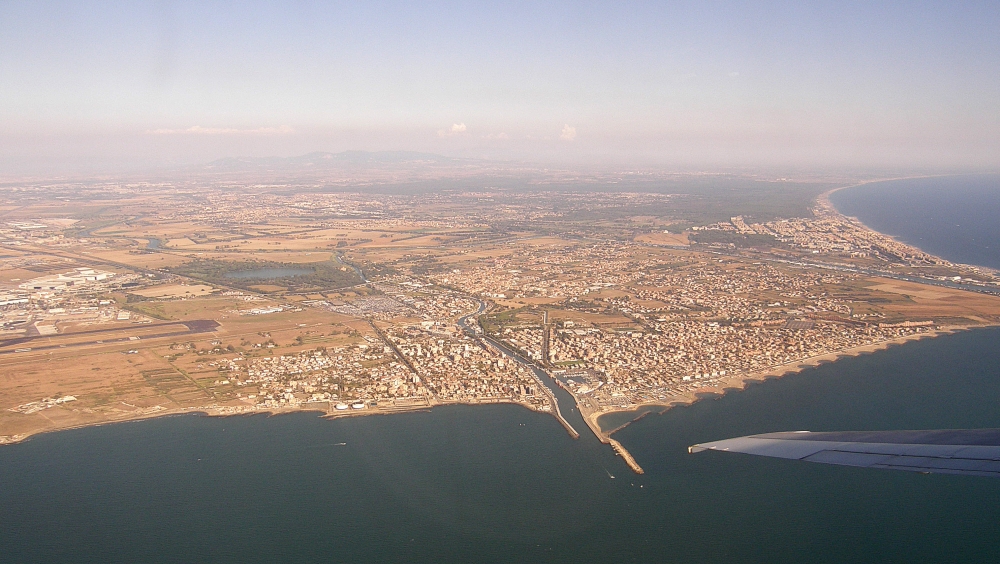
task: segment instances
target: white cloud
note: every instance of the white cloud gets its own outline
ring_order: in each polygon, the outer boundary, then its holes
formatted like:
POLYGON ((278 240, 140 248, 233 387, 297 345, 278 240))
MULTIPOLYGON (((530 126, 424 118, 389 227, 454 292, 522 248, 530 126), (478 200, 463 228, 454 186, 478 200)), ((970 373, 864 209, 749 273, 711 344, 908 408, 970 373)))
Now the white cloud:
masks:
POLYGON ((508 139, 508 135, 504 132, 501 132, 496 134, 490 133, 483 136, 483 139, 492 140, 504 140, 508 139))
POLYGON ((291 127, 287 126, 273 127, 265 127, 250 129, 226 128, 216 128, 204 127, 196 125, 185 129, 159 129, 147 131, 147 134, 160 135, 276 135, 293 133, 295 131, 291 127))
POLYGON ((439 130, 438 135, 442 137, 461 135, 467 132, 467 126, 463 123, 454 123, 449 129, 445 130, 439 130))
POLYGON ((729 76, 734 78, 738 77, 740 73, 736 71, 734 71, 729 73, 729 76))
POLYGON ((563 128, 560 135, 560 139, 568 141, 573 141, 577 135, 576 128, 566 124, 563 128))

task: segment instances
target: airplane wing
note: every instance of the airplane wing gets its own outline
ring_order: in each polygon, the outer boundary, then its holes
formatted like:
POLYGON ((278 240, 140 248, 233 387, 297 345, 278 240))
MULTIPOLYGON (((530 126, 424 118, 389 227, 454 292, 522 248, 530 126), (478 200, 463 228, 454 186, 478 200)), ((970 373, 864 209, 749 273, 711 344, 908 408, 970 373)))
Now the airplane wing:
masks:
POLYGON ((688 448, 689 454, 709 450, 741 453, 838 465, 915 471, 919 472, 1000 477, 1000 429, 864 431, 860 432, 813 432, 803 431, 760 434, 693 445, 688 448))

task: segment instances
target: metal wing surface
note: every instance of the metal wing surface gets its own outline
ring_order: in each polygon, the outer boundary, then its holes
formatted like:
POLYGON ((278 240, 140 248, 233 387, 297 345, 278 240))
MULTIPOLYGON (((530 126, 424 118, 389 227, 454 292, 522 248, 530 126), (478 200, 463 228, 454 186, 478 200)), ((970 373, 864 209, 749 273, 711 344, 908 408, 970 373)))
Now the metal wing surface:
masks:
POLYGON ((844 432, 783 432, 754 435, 694 445, 688 449, 691 454, 707 450, 731 452, 849 466, 915 471, 920 472, 1000 477, 1000 429, 970 429, 966 430, 931 430, 844 432))

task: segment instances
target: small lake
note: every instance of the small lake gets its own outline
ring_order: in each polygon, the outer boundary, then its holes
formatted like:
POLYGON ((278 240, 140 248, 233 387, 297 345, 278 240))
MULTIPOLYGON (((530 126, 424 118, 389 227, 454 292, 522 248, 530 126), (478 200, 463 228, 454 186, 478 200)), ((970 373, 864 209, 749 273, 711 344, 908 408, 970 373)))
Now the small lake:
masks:
POLYGON ((229 272, 225 274, 225 278, 240 279, 273 279, 312 274, 315 270, 307 268, 286 268, 281 267, 277 268, 263 268, 250 270, 229 272))

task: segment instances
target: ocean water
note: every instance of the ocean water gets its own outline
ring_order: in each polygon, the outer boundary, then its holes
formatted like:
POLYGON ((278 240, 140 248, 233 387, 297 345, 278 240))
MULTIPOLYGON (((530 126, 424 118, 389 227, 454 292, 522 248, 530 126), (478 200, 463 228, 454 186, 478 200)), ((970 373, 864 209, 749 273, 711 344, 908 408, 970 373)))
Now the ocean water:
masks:
POLYGON ((873 183, 837 191, 831 197, 831 201, 842 214, 856 217, 872 228, 954 262, 979 265, 1000 269, 1000 175, 964 175, 955 176, 898 180, 873 183))
POLYGON ((515 406, 451 406, 418 413, 325 420, 311 414, 217 418, 182 416, 58 432, 0 449, 0 562, 329 562, 976 562, 1000 560, 1000 480, 847 468, 711 452, 688 455, 687 445, 743 434, 792 429, 830 430, 1000 426, 1000 329, 981 329, 907 344, 874 354, 845 359, 715 399, 644 418, 616 434, 647 472, 639 477, 585 429, 580 440, 572 440, 553 418, 515 406))

